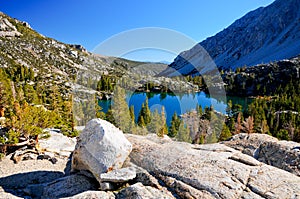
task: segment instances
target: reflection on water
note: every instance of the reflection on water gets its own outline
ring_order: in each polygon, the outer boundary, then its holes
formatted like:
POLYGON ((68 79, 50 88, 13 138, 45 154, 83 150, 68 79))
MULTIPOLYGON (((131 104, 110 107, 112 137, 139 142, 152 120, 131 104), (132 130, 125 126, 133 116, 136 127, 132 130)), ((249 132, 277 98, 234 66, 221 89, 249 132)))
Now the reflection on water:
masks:
MULTIPOLYGON (((226 112, 227 102, 221 101, 211 97, 203 92, 197 92, 199 93, 179 94, 175 95, 166 93, 127 93, 127 102, 130 106, 134 105, 135 115, 136 120, 137 118, 143 102, 145 101, 146 97, 148 97, 149 105, 151 111, 154 111, 156 109, 161 110, 161 106, 165 107, 167 119, 167 124, 170 125, 171 119, 175 111, 179 115, 183 114, 191 110, 195 109, 197 105, 201 105, 203 109, 212 105, 216 111, 220 112, 225 114, 226 112)), ((231 97, 227 96, 227 101, 232 100, 233 104, 237 103, 242 105, 243 107, 247 107, 251 100, 247 98, 235 97, 231 97)), ((109 100, 99 100, 99 104, 102 108, 104 112, 108 112, 107 111, 112 101, 109 100)))

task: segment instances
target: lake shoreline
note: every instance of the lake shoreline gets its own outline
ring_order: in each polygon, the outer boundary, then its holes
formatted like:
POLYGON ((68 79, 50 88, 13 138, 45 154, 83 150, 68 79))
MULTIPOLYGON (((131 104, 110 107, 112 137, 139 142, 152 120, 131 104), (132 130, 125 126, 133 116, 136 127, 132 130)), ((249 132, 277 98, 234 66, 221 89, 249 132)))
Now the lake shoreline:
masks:
MULTIPOLYGON (((144 92, 136 92, 132 93, 129 91, 126 95, 126 100, 129 107, 134 106, 135 119, 136 117, 137 119, 142 105, 147 97, 149 101, 149 106, 152 113, 156 109, 161 110, 161 107, 164 106, 166 112, 167 118, 167 123, 169 127, 172 115, 176 112, 177 115, 181 115, 196 109, 197 105, 201 106, 203 110, 207 107, 213 106, 216 111, 226 115, 226 110, 228 101, 231 100, 233 104, 237 103, 242 105, 243 107, 247 107, 252 101, 251 99, 238 97, 226 96, 225 101, 224 98, 218 99, 214 98, 202 91, 194 93, 186 93, 176 94, 144 92)), ((101 107, 103 112, 106 113, 110 107, 112 103, 113 97, 108 100, 98 100, 98 103, 101 107)))

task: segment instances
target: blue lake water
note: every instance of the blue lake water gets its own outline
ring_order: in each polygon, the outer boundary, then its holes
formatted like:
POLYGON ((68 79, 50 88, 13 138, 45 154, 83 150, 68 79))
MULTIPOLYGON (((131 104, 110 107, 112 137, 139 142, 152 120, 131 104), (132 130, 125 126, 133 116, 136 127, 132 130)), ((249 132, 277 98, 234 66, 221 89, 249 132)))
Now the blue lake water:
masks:
MULTIPOLYGON (((167 118, 167 124, 170 125, 171 120, 172 116, 175 112, 179 115, 183 114, 196 108, 197 104, 202 106, 203 111, 205 107, 213 106, 215 110, 222 113, 226 113, 227 101, 232 100, 233 104, 236 103, 241 104, 245 109, 251 100, 247 98, 233 97, 228 97, 222 100, 219 100, 211 97, 203 92, 199 92, 197 93, 189 93, 177 95, 166 94, 156 93, 127 93, 126 100, 129 107, 133 105, 135 112, 135 118, 137 119, 142 105, 145 101, 146 97, 148 97, 148 101, 150 109, 153 112, 156 108, 160 111, 162 106, 164 106, 167 118)), ((99 104, 104 112, 108 112, 107 111, 112 101, 109 100, 99 100, 99 104)))

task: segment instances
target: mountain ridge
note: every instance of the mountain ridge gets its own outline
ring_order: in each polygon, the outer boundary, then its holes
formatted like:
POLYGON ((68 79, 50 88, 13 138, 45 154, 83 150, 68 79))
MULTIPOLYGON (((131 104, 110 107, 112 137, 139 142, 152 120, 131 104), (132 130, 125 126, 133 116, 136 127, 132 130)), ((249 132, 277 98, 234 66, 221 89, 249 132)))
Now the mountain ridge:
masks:
MULTIPOLYGON (((234 69, 238 67, 251 66, 272 61, 277 61, 297 56, 300 52, 300 0, 291 0, 285 1, 281 0, 277 0, 265 7, 261 7, 248 13, 214 36, 210 37, 199 43, 194 47, 179 54, 169 66, 176 70, 183 71, 183 75, 190 74, 194 68, 190 63, 194 63, 193 58, 185 61, 181 60, 187 57, 200 56, 199 53, 198 46, 203 47, 207 52, 218 68, 229 69, 234 69)), ((171 74, 170 72, 166 71, 161 74, 171 74)), ((197 65, 203 64, 200 60, 197 65)))

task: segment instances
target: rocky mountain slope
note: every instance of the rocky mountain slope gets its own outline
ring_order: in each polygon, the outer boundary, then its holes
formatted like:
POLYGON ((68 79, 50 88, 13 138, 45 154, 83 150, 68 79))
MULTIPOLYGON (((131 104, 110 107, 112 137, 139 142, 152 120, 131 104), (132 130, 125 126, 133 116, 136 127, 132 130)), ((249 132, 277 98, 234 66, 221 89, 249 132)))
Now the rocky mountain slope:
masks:
MULTIPOLYGON (((145 82, 154 82, 158 85, 169 85, 170 89, 175 91, 186 87, 189 90, 198 89, 193 86, 179 81, 175 81, 166 77, 153 77, 167 68, 167 64, 159 63, 134 61, 116 57, 111 57, 94 54, 89 52, 80 45, 75 45, 65 44, 54 39, 46 37, 33 30, 27 22, 23 22, 12 18, 0 12, 0 67, 4 68, 8 68, 24 66, 28 69, 33 68, 35 75, 40 83, 48 87, 54 85, 58 85, 63 96, 67 96, 73 83, 75 83, 75 88, 87 87, 95 90, 95 88, 102 75, 107 75, 117 77, 131 89, 137 89, 143 87, 145 82)), ((31 82, 32 85, 37 82, 31 82)))
MULTIPOLYGON (((49 87, 54 84, 59 85, 61 91, 67 94, 72 82, 80 81, 78 75, 84 73, 84 82, 79 82, 82 84, 87 83, 87 79, 99 80, 103 74, 112 74, 120 77, 125 76, 129 76, 133 73, 143 75, 153 76, 166 68, 166 64, 160 64, 139 62, 113 57, 109 57, 93 54, 85 50, 82 46, 65 44, 54 39, 48 38, 38 33, 31 28, 28 23, 14 19, 0 12, 0 67, 7 68, 15 66, 23 66, 34 69, 35 77, 38 77, 43 84, 49 87), (155 69, 151 71, 152 65, 155 69)), ((140 79, 136 78, 137 84, 140 79)))
POLYGON ((226 71, 222 74, 222 78, 225 84, 227 95, 252 96, 265 95, 274 93, 279 86, 283 86, 293 81, 296 85, 300 77, 299 73, 300 69, 300 56, 297 57, 276 62, 272 62, 268 64, 261 64, 254 66, 241 68, 239 71, 235 72, 226 71))
MULTIPOLYGON (((218 67, 227 69, 253 65, 290 58, 300 54, 300 0, 277 0, 269 6, 259 8, 247 14, 243 17, 237 20, 227 28, 212 37, 208 38, 189 50, 183 52, 168 66, 184 74, 188 74, 193 73, 193 66, 189 63, 193 63, 197 68, 204 64, 203 60, 195 60, 199 57, 204 55, 200 54, 199 45, 205 49, 214 61, 218 67)), ((173 74, 169 71, 162 73, 165 75, 173 74)))

